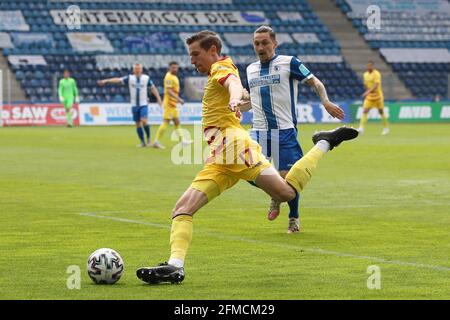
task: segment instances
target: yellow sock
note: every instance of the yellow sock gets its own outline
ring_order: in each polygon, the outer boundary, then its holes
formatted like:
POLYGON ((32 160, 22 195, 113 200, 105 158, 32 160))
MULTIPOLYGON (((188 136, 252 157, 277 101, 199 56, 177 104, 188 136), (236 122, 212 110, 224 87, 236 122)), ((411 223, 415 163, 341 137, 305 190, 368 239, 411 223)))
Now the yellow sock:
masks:
POLYGON ((179 139, 179 141, 182 141, 183 140, 183 136, 181 131, 180 129, 180 125, 175 125, 175 131, 177 132, 179 139))
POLYGON ((385 114, 383 113, 381 116, 383 126, 386 128, 388 127, 388 120, 385 114))
POLYGON ((314 146, 310 151, 293 165, 286 176, 286 181, 300 193, 311 178, 312 174, 318 163, 325 153, 316 146, 314 146))
POLYGON ((186 215, 178 215, 173 219, 172 223, 170 240, 171 250, 171 254, 170 259, 176 259, 180 260, 184 262, 187 252, 189 246, 192 239, 193 227, 193 220, 192 216, 186 215))
POLYGON ((360 121, 360 127, 363 128, 364 128, 366 123, 367 123, 368 119, 368 113, 362 113, 362 115, 360 121))
POLYGON ((155 139, 155 141, 159 141, 159 140, 162 136, 167 128, 168 124, 165 122, 163 122, 159 127, 156 134, 155 139))

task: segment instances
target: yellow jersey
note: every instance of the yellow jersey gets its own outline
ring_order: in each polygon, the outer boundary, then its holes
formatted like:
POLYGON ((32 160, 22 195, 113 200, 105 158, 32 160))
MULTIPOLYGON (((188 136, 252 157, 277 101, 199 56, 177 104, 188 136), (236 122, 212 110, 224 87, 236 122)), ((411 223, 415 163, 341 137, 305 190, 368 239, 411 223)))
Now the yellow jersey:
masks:
POLYGON ((368 89, 372 88, 377 82, 378 86, 379 87, 365 97, 368 100, 378 100, 383 99, 382 85, 381 80, 381 75, 378 70, 375 69, 371 72, 366 71, 363 76, 364 84, 365 88, 368 89))
POLYGON ((224 57, 212 65, 209 74, 202 101, 202 122, 204 129, 214 127, 223 130, 227 128, 234 127, 242 128, 240 125, 240 119, 228 108, 230 96, 228 90, 222 85, 231 74, 239 78, 239 73, 237 68, 229 57, 224 57))
POLYGON ((174 108, 177 106, 178 100, 175 98, 169 95, 168 89, 170 88, 171 89, 175 92, 178 97, 180 90, 179 80, 177 76, 172 74, 169 72, 167 72, 164 78, 164 93, 163 106, 166 107, 170 107, 174 108))

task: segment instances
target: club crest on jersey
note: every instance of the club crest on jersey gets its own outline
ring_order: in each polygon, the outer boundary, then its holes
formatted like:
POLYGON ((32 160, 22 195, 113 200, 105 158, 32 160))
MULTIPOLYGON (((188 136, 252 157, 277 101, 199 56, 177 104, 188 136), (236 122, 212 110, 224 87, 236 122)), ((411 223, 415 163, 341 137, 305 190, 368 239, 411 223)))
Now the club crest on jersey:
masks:
POLYGON ((281 67, 280 69, 280 65, 279 67, 278 65, 274 67, 275 72, 276 71, 280 71, 281 67))

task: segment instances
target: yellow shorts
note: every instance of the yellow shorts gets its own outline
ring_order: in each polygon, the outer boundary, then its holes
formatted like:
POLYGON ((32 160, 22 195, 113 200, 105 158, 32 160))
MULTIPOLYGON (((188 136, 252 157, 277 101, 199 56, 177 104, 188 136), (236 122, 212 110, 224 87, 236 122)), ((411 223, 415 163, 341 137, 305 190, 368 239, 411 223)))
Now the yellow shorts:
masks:
MULTIPOLYGON (((228 142, 222 143, 210 143, 211 154, 202 170, 197 175, 191 185, 191 188, 198 190, 206 194, 209 201, 234 185, 241 179, 249 181, 254 181, 264 169, 269 168, 271 164, 262 153, 261 148, 254 140, 252 140, 246 131, 242 130, 243 134, 238 137, 230 138, 228 142)), ((222 139, 217 139, 217 141, 225 141, 222 139)), ((218 133, 213 133, 216 137, 218 133)))
POLYGON ((174 107, 164 107, 163 115, 163 119, 166 120, 171 120, 175 118, 179 118, 179 112, 178 108, 174 107))
POLYGON ((383 109, 384 107, 384 99, 375 100, 371 100, 365 99, 363 104, 363 108, 366 109, 375 108, 379 109, 383 109))

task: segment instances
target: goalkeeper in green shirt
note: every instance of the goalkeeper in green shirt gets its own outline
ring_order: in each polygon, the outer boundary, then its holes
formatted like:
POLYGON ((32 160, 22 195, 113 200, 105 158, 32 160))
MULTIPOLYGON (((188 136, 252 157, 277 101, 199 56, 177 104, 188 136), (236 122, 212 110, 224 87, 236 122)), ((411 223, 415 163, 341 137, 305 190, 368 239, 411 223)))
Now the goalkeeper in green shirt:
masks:
POLYGON ((64 78, 59 81, 59 85, 58 89, 59 97, 60 102, 63 104, 66 112, 67 122, 68 127, 73 127, 72 111, 72 107, 75 101, 79 104, 79 100, 78 89, 76 83, 74 79, 70 77, 70 73, 68 70, 64 70, 64 75, 63 73, 64 78))

